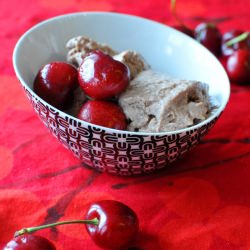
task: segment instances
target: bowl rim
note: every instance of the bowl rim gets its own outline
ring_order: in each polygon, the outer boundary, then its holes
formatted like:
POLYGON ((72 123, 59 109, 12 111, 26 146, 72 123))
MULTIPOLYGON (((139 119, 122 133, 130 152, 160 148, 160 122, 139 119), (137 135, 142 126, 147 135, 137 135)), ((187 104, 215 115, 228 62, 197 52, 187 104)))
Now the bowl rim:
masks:
POLYGON ((130 14, 126 14, 117 12, 97 11, 85 11, 83 12, 74 12, 55 16, 44 20, 36 24, 24 32, 18 40, 14 48, 12 58, 13 67, 16 75, 23 87, 35 96, 41 103, 45 103, 51 109, 55 110, 60 113, 65 117, 69 117, 69 118, 87 126, 95 127, 110 133, 135 135, 146 136, 160 136, 178 134, 184 133, 188 131, 196 130, 201 127, 209 123, 220 116, 228 103, 230 96, 230 82, 227 74, 225 70, 220 62, 209 50, 199 43, 185 34, 177 30, 172 27, 154 20, 139 16, 130 14), (227 84, 227 93, 225 93, 225 100, 216 111, 211 114, 208 118, 199 123, 192 126, 181 129, 169 131, 157 132, 139 132, 124 130, 119 130, 93 124, 79 119, 51 105, 41 98, 34 92, 32 88, 28 86, 22 76, 18 68, 17 58, 18 52, 24 40, 35 30, 49 23, 62 19, 80 16, 95 16, 97 15, 99 16, 104 15, 108 15, 117 18, 128 18, 136 20, 144 21, 167 28, 181 34, 182 36, 186 36, 186 38, 191 39, 196 43, 196 46, 200 46, 209 52, 219 64, 218 64, 221 69, 224 73, 227 84))

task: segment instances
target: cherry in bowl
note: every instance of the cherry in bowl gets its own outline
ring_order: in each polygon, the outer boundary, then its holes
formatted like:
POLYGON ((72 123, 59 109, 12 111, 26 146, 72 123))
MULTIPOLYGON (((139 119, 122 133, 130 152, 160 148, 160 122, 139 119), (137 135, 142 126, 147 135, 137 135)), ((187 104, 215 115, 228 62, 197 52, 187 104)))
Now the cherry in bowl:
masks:
POLYGON ((77 78, 78 73, 76 68, 68 63, 55 61, 56 62, 51 62, 43 66, 38 72, 34 81, 34 92, 47 102, 57 108, 64 109, 69 106, 73 99, 73 93, 74 89, 78 86, 78 76, 77 78))
POLYGON ((96 50, 90 53, 84 58, 82 63, 79 68, 79 72, 78 76, 79 84, 83 90, 89 97, 97 99, 104 99, 111 98, 123 92, 127 87, 129 83, 129 72, 128 67, 124 64, 114 59, 110 56, 101 51, 96 50))
POLYGON ((79 112, 77 117, 82 120, 96 125, 102 126, 119 130, 126 130, 127 126, 127 120, 125 115, 122 109, 119 105, 114 102, 101 100, 88 100, 86 103, 85 102, 79 112))

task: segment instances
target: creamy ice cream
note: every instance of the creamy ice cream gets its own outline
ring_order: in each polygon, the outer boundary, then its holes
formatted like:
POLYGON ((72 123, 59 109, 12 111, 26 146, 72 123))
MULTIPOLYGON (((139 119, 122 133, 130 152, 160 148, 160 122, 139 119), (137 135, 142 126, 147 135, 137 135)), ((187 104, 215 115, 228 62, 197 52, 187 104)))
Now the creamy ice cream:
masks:
POLYGON ((158 73, 151 70, 147 70, 140 73, 131 81, 129 86, 125 92, 119 97, 119 103, 130 122, 128 130, 133 131, 156 132, 169 131, 181 129, 193 125, 198 121, 206 119, 209 113, 210 106, 208 94, 208 85, 197 81, 178 80, 172 79, 161 73, 158 73))
POLYGON ((129 68, 130 72, 130 78, 131 80, 136 77, 139 73, 150 68, 150 67, 146 62, 142 56, 138 53, 132 50, 127 50, 113 56, 114 59, 119 61, 125 64, 129 68))

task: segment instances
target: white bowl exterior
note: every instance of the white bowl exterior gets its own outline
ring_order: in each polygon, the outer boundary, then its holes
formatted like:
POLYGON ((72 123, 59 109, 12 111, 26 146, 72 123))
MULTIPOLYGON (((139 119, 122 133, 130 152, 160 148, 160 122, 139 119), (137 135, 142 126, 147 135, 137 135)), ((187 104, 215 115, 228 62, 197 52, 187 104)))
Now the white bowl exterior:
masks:
POLYGON ((118 174, 138 174, 153 171, 166 165, 179 157, 197 143, 216 121, 224 109, 228 101, 230 92, 229 81, 223 68, 216 58, 205 48, 189 37, 167 26, 145 19, 126 15, 111 13, 86 12, 67 15, 51 19, 39 24, 24 34, 17 44, 14 51, 13 60, 15 71, 29 98, 34 108, 44 123, 61 142, 81 159, 96 168, 118 174), (56 60, 65 61, 67 51, 65 45, 70 38, 79 35, 88 36, 100 42, 109 44, 113 48, 119 51, 130 49, 140 52, 153 69, 178 78, 203 81, 209 85, 209 94, 217 100, 219 107, 207 120, 195 126, 177 131, 157 133, 140 133, 114 130, 92 125, 72 117, 54 108, 38 97, 32 90, 33 80, 39 68, 47 62, 56 60), (119 150, 120 140, 125 142, 126 146, 119 150), (100 157, 93 152, 93 148, 99 148, 100 157), (154 153, 148 158, 147 154, 150 150, 154 153), (92 138, 100 136, 98 143, 92 138), (114 138, 109 141, 102 139, 110 137, 114 138), (131 144, 135 140, 141 143, 131 144), (136 154, 138 160, 132 160, 136 154), (180 149, 185 144, 185 150, 180 149), (81 134, 83 129, 86 136, 81 134), (133 155, 126 156, 126 152, 133 155), (121 161, 126 163, 120 166, 121 161), (78 144, 84 145, 82 149, 78 144), (116 151, 111 150, 116 146, 116 151), (90 150, 87 154, 83 151, 90 150), (160 147, 165 144, 165 148, 160 147), (170 149, 175 147, 179 149, 170 149))

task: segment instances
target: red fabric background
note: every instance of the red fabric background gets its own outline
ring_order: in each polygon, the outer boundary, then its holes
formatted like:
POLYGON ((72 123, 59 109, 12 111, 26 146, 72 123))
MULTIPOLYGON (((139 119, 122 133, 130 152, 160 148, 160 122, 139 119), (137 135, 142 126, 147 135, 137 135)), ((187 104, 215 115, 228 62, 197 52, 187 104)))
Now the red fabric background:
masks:
MULTIPOLYGON (((228 106, 216 125, 202 143, 185 157, 165 171, 154 175, 134 178, 122 178, 98 173, 85 167, 54 139, 41 123, 29 104, 14 74, 11 60, 13 48, 20 35, 33 25, 45 19, 61 14, 79 11, 100 10, 127 13, 149 18, 170 25, 175 24, 169 10, 169 0, 140 1, 102 0, 22 0, 1 0, 0 5, 0 33, 1 49, 0 72, 0 201, 0 247, 12 238, 14 231, 21 228, 59 220, 82 217, 85 212, 85 207, 88 202, 107 198, 119 200, 126 203, 136 211, 139 217, 141 230, 135 246, 139 249, 170 249, 187 250, 200 249, 207 250, 214 249, 241 250, 250 249, 250 111, 250 87, 232 84, 232 93, 228 106)), ((202 20, 220 20, 219 27, 223 32, 233 28, 250 30, 250 0, 244 0, 188 0, 179 0, 177 4, 178 12, 186 23, 192 27, 202 20)), ((52 230, 47 230, 37 233, 47 237, 54 242, 59 250, 80 249, 98 249, 89 238, 84 226, 62 226, 52 230)))

